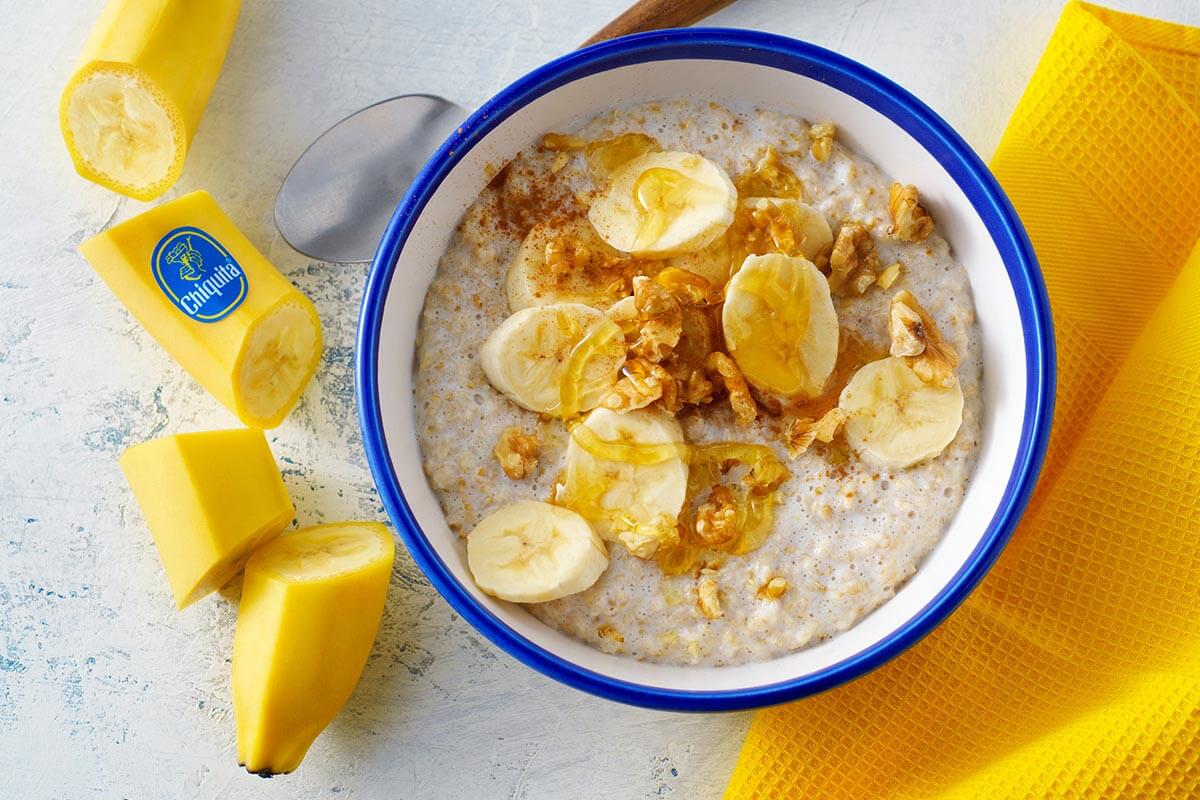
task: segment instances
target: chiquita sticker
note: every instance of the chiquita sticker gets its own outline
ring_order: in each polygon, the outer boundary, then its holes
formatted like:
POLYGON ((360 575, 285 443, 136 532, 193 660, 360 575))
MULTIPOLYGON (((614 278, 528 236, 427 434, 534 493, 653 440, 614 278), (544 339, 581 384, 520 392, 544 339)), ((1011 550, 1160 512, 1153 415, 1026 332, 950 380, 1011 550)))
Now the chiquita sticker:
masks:
POLYGON ((188 226, 173 229, 158 242, 151 257, 152 272, 161 290, 184 315, 199 322, 210 323, 224 318, 242 303, 248 293, 248 281, 241 267, 225 247, 213 237, 199 228, 188 226))

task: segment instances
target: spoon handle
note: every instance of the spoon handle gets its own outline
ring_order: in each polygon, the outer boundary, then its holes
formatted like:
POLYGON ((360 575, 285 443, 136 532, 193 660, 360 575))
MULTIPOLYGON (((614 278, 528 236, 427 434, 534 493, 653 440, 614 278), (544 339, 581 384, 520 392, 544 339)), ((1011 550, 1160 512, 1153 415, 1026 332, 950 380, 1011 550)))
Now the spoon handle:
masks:
POLYGON ((640 0, 583 43, 581 47, 628 34, 674 27, 686 27, 706 17, 733 2, 733 0, 640 0))

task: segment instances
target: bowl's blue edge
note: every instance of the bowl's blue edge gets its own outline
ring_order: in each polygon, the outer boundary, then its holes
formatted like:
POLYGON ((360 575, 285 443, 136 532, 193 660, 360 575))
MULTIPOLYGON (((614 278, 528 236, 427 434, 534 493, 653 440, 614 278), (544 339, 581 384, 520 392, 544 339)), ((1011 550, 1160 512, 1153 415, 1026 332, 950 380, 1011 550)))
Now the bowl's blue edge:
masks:
POLYGON ((1056 360, 1049 302, 1033 248, 1011 204, 986 165, 944 120, 904 89, 870 69, 832 51, 783 36, 739 29, 691 28, 638 34, 602 43, 558 58, 512 83, 470 116, 430 159, 396 209, 371 266, 362 303, 356 353, 356 392, 365 451, 382 500, 415 561, 457 612, 507 653, 556 680, 605 698, 645 707, 690 711, 736 710, 780 703, 824 691, 872 670, 906 650, 952 612, 985 575, 1007 542, 1030 497, 1048 444, 1054 399, 1056 360), (1023 326, 1028 368, 1025 416, 1017 456, 1004 494, 983 538, 956 575, 932 601, 880 643, 813 674, 758 687, 717 691, 672 690, 617 680, 567 662, 515 633, 460 587, 419 528, 392 469, 382 425, 376 367, 384 299, 399 254, 416 219, 446 174, 491 128, 536 97, 583 76, 630 63, 680 58, 703 58, 746 61, 789 70, 822 81, 867 103, 909 132, 945 167, 973 204, 996 243, 1014 287, 1023 326))

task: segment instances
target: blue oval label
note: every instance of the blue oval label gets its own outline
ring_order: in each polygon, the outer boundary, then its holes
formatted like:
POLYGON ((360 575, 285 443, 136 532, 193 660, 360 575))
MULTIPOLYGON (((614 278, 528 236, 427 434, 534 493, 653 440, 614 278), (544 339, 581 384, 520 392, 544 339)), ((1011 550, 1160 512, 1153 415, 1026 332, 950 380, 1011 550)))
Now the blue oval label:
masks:
POLYGON ((152 272, 161 290, 184 315, 199 322, 210 323, 224 318, 242 303, 248 292, 248 281, 242 268, 225 247, 213 237, 199 228, 184 226, 170 231, 156 245, 151 258, 152 272))

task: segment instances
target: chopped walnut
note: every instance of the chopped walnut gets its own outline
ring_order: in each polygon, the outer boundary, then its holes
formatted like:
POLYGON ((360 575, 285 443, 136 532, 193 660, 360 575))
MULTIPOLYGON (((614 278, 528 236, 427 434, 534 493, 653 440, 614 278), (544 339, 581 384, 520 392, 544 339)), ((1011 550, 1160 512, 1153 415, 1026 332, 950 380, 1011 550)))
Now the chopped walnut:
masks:
POLYGON ((680 399, 682 403, 692 405, 703 405, 712 401, 715 388, 701 369, 693 369, 689 375, 680 393, 680 399))
POLYGON ((550 169, 552 173, 556 173, 562 170, 566 166, 570 159, 569 153, 561 151, 556 154, 556 155, 550 169))
POLYGON ((734 362, 727 354, 720 352, 712 352, 705 363, 708 371, 719 376, 729 397, 730 405, 738 421, 743 424, 749 424, 757 418, 757 406, 750 392, 747 382, 734 362))
POLYGON ((833 141, 836 134, 836 126, 830 122, 819 122, 810 126, 809 133, 811 141, 811 152, 814 158, 820 162, 826 161, 831 153, 833 141))
POLYGON ((878 266, 878 257, 869 231, 860 223, 845 223, 839 231, 830 256, 830 268, 829 283, 831 291, 835 294, 862 293, 876 280, 876 270, 878 266))
POLYGON ((678 393, 674 378, 660 365, 642 358, 634 357, 627 360, 622 368, 622 376, 608 393, 599 401, 602 407, 615 411, 625 411, 643 408, 662 398, 669 410, 676 406, 678 393))
POLYGON ((954 380, 957 363, 957 356, 952 347, 943 340, 934 321, 908 290, 901 290, 893 296, 889 310, 890 355, 905 357, 910 366, 924 382, 948 385, 954 380))
POLYGON ((840 408, 834 407, 817 420, 805 417, 791 420, 783 432, 783 440, 792 458, 804 453, 815 440, 827 443, 831 443, 846 421, 846 415, 840 408))
POLYGON ((623 636, 616 628, 609 624, 603 624, 598 627, 597 631, 597 635, 602 638, 607 639, 617 644, 621 644, 625 641, 623 636))
POLYGON ((602 270, 615 270, 627 266, 627 261, 609 252, 596 242, 588 242, 571 235, 569 231, 560 231, 547 240, 544 252, 544 261, 549 271, 557 280, 569 275, 602 270))
POLYGON ((756 595, 759 599, 768 600, 772 600, 780 598, 786 591, 788 587, 786 579, 779 576, 775 576, 758 588, 756 595))
POLYGON ((877 278, 876 283, 879 287, 885 290, 890 289, 900 276, 903 266, 900 262, 895 262, 884 269, 877 278))
POLYGON ((792 459, 807 451, 816 438, 815 421, 811 418, 806 417, 792 419, 783 430, 782 439, 792 459))
POLYGON ((916 187, 911 185, 903 185, 897 182, 890 186, 888 208, 893 222, 887 233, 900 240, 911 242, 925 240, 934 230, 934 222, 919 202, 919 196, 916 187))
POLYGON ((539 445, 536 433, 524 434, 518 427, 510 426, 503 430, 494 451, 504 473, 512 480, 520 480, 530 475, 537 466, 539 445))
POLYGON ((816 439, 824 443, 830 443, 841 429, 847 420, 847 415, 839 407, 834 407, 824 414, 814 425, 816 439))
POLYGON ((633 294, 638 326, 638 335, 629 349, 632 355, 657 363, 668 355, 678 342, 682 331, 682 311, 678 300, 669 289, 644 275, 633 278, 633 294))
POLYGON ((729 227, 731 248, 734 257, 748 255, 763 255, 771 253, 781 253, 785 255, 796 255, 801 252, 800 246, 804 241, 804 233, 785 205, 778 203, 772 198, 761 197, 753 201, 740 203, 733 224, 729 227))
POLYGON ((540 145, 542 149, 555 152, 573 152, 581 150, 585 148, 588 143, 580 137, 574 135, 549 132, 542 137, 540 145))
POLYGON ((586 157, 589 168, 595 176, 602 178, 606 177, 621 165, 644 154, 662 149, 657 141, 644 133, 630 132, 608 139, 591 142, 586 147, 586 157))
POLYGON ((737 517, 738 513, 734 494, 729 488, 721 485, 713 485, 706 501, 697 508, 694 527, 696 534, 709 546, 715 549, 723 549, 732 543, 738 535, 737 517))
POLYGON ((632 529, 621 530, 616 532, 616 539, 634 556, 641 559, 652 559, 661 547, 670 547, 679 543, 679 534, 674 523, 670 520, 664 518, 656 523, 639 524, 632 529))
POLYGON ((798 199, 802 197, 803 187, 801 181, 780 159, 778 153, 773 146, 768 146, 764 154, 755 165, 751 171, 740 176, 734 184, 740 197, 784 197, 798 199))
POLYGON ((701 570, 701 576, 697 586, 697 596, 698 606, 702 614, 709 619, 717 619, 724 615, 720 603, 718 585, 712 576, 715 572, 707 568, 701 570))

